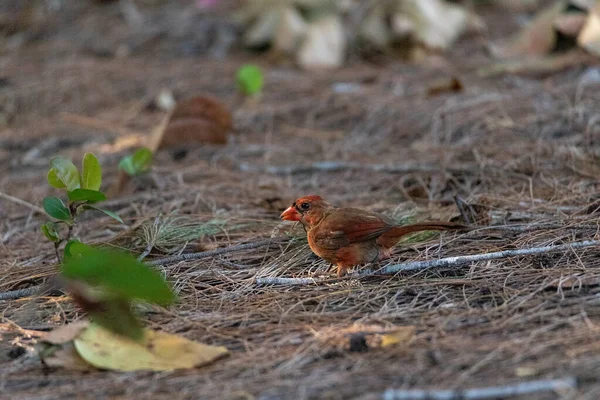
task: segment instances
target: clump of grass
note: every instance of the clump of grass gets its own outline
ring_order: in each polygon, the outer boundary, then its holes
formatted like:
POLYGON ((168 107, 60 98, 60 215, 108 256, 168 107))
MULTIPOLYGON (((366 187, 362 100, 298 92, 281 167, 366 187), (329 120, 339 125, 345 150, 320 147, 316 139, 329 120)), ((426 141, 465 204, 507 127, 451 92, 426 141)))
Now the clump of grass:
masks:
POLYGON ((231 225, 227 226, 228 220, 215 218, 204 222, 198 222, 192 221, 187 217, 170 215, 166 216, 159 215, 153 222, 143 224, 137 232, 137 237, 146 248, 153 248, 165 254, 172 254, 182 250, 192 241, 199 240, 207 236, 212 236, 217 234, 242 228, 244 224, 231 225))

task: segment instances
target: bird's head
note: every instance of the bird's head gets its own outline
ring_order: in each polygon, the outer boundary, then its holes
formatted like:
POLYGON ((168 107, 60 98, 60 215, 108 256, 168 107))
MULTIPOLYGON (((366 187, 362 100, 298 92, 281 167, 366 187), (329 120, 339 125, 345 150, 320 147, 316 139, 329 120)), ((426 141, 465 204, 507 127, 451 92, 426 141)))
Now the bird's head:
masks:
POLYGON ((311 225, 315 224, 323 217, 326 210, 334 208, 332 205, 319 196, 315 195, 308 195, 300 198, 293 202, 293 204, 284 211, 280 216, 282 220, 293 221, 299 221, 305 224, 311 225))

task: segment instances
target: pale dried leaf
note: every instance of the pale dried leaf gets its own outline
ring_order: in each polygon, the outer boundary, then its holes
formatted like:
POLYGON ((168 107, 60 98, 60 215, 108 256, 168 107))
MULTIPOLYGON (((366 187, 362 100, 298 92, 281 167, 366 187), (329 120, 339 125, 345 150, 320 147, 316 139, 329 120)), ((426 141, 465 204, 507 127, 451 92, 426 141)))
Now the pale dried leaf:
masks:
POLYGON ((297 55, 297 62, 302 68, 309 69, 319 69, 340 67, 343 63, 345 55, 346 43, 346 39, 340 19, 336 16, 332 15, 309 24, 306 37, 297 55))
MULTIPOLYGON (((453 4, 440 0, 402 0, 399 6, 397 14, 404 14, 413 24, 411 34, 415 40, 430 48, 437 49, 447 49, 462 34, 468 29, 472 22, 473 16, 461 6, 453 4)), ((406 35, 405 31, 406 27, 396 22, 394 34, 399 36, 406 35)))
POLYGON ((275 50, 285 53, 290 53, 296 50, 307 29, 307 25, 302 16, 294 7, 286 7, 281 12, 281 14, 275 35, 273 46, 275 50))
POLYGON ((273 39, 281 17, 281 8, 275 8, 266 11, 260 15, 256 21, 251 25, 245 33, 243 39, 244 44, 249 47, 261 47, 269 44, 273 39))
POLYGON ((381 48, 383 48, 388 45, 391 39, 391 33, 386 21, 386 8, 384 7, 384 3, 378 3, 371 9, 361 24, 359 33, 360 37, 372 45, 381 48))
POLYGON ((63 368, 71 370, 82 371, 92 370, 94 368, 80 357, 72 341, 62 345, 58 345, 47 348, 39 355, 45 365, 49 367, 63 368))
POLYGON ((566 36, 571 37, 577 37, 580 32, 585 24, 588 16, 584 13, 567 13, 559 16, 554 22, 554 28, 559 32, 566 36))
POLYGON ((79 321, 56 328, 46 334, 40 341, 45 342, 52 344, 64 344, 72 341, 89 325, 89 321, 79 321))
POLYGON ((90 364, 98 368, 123 371, 147 370, 156 371, 167 371, 179 369, 188 369, 205 365, 228 354, 228 350, 221 346, 212 346, 192 341, 176 335, 145 329, 144 339, 140 342, 128 338, 114 333, 98 325, 90 324, 90 326, 75 339, 74 344, 80 356, 90 364))
POLYGON ((524 56, 540 56, 549 53, 555 46, 557 37, 554 25, 556 20, 566 7, 566 1, 557 1, 550 6, 537 13, 533 20, 526 25, 523 29, 505 43, 499 46, 491 46, 492 54, 499 58, 516 58, 524 56))
POLYGON ((396 345, 403 345, 407 344, 414 338, 416 330, 414 326, 404 326, 393 329, 395 330, 386 333, 381 335, 381 347, 386 347, 396 345))
POLYGON ((598 2, 590 11, 586 21, 577 39, 578 46, 579 45, 590 53, 599 56, 600 54, 600 5, 598 2))

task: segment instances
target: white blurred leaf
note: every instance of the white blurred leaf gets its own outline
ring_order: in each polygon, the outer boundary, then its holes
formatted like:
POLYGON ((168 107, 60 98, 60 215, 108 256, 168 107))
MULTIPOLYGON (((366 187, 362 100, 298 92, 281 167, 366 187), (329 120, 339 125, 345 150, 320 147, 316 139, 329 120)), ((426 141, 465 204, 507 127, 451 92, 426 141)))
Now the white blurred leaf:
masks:
POLYGON ((598 2, 590 11, 584 26, 577 39, 578 45, 596 56, 600 56, 600 5, 598 2))
POLYGON ((285 7, 281 12, 278 25, 275 34, 273 48, 284 53, 290 53, 297 49, 299 42, 304 36, 307 30, 307 25, 303 19, 301 14, 293 7, 285 7))
POLYGON ((346 39, 343 27, 339 17, 335 15, 331 15, 320 19, 308 25, 306 37, 297 55, 297 61, 300 66, 307 69, 335 68, 341 66, 344 60, 346 45, 346 39))

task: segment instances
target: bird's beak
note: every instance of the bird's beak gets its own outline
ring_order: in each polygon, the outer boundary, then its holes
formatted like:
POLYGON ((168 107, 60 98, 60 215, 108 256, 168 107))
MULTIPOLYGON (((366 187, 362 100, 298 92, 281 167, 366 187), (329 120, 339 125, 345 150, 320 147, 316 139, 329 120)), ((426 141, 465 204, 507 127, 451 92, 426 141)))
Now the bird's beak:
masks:
POLYGON ((292 221, 300 221, 301 217, 300 213, 297 211, 295 207, 291 206, 290 205, 280 216, 281 220, 292 221))

